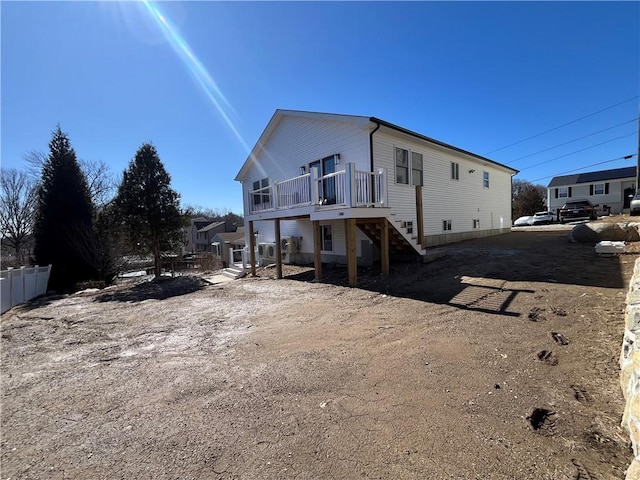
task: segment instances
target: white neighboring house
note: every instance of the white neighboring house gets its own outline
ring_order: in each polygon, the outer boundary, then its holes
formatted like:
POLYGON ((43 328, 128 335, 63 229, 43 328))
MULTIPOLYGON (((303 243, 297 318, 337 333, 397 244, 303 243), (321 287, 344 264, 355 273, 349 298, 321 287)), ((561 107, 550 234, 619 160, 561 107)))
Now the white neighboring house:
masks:
POLYGON ((556 212, 568 201, 587 199, 601 211, 610 209, 611 213, 621 213, 624 209, 628 209, 636 188, 636 166, 620 168, 553 177, 547 188, 547 203, 549 211, 556 212))
POLYGON ((247 244, 251 253, 257 252, 257 261, 277 264, 281 277, 281 263, 315 263, 316 277, 320 279, 322 263, 345 263, 349 266, 349 283, 355 284, 357 265, 370 265, 380 259, 383 273, 388 273, 389 257, 396 255, 425 256, 427 247, 511 231, 511 178, 518 171, 494 161, 373 117, 284 110, 277 109, 235 179, 242 183, 247 244))

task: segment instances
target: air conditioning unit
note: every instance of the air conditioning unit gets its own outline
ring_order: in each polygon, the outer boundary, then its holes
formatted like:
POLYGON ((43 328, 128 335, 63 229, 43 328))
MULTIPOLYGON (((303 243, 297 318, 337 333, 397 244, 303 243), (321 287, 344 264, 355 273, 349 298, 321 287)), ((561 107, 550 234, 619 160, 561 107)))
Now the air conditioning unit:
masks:
POLYGON ((258 253, 260 258, 270 260, 276 260, 276 247, 275 243, 261 243, 258 247, 258 253))
POLYGON ((295 253, 299 251, 300 245, 300 237, 287 237, 282 239, 281 240, 281 251, 284 253, 295 253))

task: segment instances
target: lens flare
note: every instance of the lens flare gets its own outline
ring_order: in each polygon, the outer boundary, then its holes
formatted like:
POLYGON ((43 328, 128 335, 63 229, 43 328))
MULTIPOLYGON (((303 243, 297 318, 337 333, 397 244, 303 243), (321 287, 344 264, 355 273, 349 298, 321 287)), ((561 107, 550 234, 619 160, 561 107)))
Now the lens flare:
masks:
POLYGON ((236 127, 228 112, 234 113, 232 107, 202 63, 193 52, 186 41, 166 17, 152 1, 148 0, 142 0, 142 2, 175 52, 183 62, 205 94, 214 106, 224 121, 247 152, 251 151, 247 144, 236 127))

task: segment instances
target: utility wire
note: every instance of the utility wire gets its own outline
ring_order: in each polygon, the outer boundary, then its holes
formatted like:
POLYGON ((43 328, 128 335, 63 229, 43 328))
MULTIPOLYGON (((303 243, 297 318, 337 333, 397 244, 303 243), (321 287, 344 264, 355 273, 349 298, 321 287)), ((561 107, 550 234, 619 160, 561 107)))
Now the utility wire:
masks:
POLYGON ((603 109, 592 113, 571 121, 550 129, 505 146, 491 151, 484 154, 484 155, 488 155, 505 149, 532 139, 574 123, 603 112, 630 101, 638 98, 640 96, 637 95, 627 99, 603 109))
POLYGON ((512 164, 520 160, 534 156, 538 154, 543 153, 548 151, 589 137, 618 127, 630 123, 638 121, 639 120, 635 118, 628 121, 606 128, 592 133, 557 145, 520 157, 517 158, 510 162, 512 164))
POLYGON ((631 154, 625 156, 612 159, 592 164, 580 167, 576 169, 571 170, 539 178, 530 182, 533 183, 545 179, 563 175, 596 166, 616 161, 623 160, 627 160, 633 158, 638 154, 631 154))
POLYGON ((613 141, 631 136, 637 134, 637 132, 631 132, 631 133, 608 140, 585 148, 568 153, 533 165, 520 169, 522 171, 535 167, 569 156, 600 146, 613 141))

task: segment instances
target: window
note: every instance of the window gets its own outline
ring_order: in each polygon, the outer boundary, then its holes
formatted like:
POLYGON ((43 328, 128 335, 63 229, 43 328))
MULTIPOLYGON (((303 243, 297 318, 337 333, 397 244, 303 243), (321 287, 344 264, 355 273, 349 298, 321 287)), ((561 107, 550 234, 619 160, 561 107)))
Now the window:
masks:
POLYGON ((401 222, 401 228, 405 228, 406 229, 406 233, 411 234, 413 233, 413 222, 411 221, 405 221, 401 222))
POLYGON ((568 187, 559 187, 557 190, 557 198, 568 198, 568 187))
POLYGON ((451 162, 451 179, 454 180, 459 180, 459 163, 455 162, 451 162))
POLYGON ((607 183, 602 183, 598 184, 594 184, 590 186, 590 195, 604 195, 609 193, 609 184, 607 183))
POLYGON ((418 185, 423 186, 423 155, 416 152, 412 152, 412 185, 418 185))
POLYGON ((396 147, 395 150, 396 177, 396 183, 403 184, 409 184, 409 170, 408 165, 409 151, 400 147, 396 147))
POLYGON ((264 207, 268 206, 270 199, 270 194, 269 183, 269 178, 265 178, 253 182, 253 191, 259 191, 259 193, 254 193, 252 197, 253 206, 257 206, 264 207))
POLYGON ((450 220, 443 220, 443 231, 448 231, 452 230, 452 221, 450 220))
POLYGON ((489 172, 485 171, 483 173, 483 187, 485 188, 489 188, 489 172))
POLYGON ((396 182, 397 184, 414 185, 423 185, 423 175, 424 169, 423 154, 400 147, 395 147, 395 164, 396 182))
POLYGON ((332 244, 332 229, 331 225, 321 225, 322 243, 322 251, 333 251, 332 244))
POLYGON ((473 222, 473 229, 479 229, 480 227, 480 220, 478 219, 474 219, 473 222))

